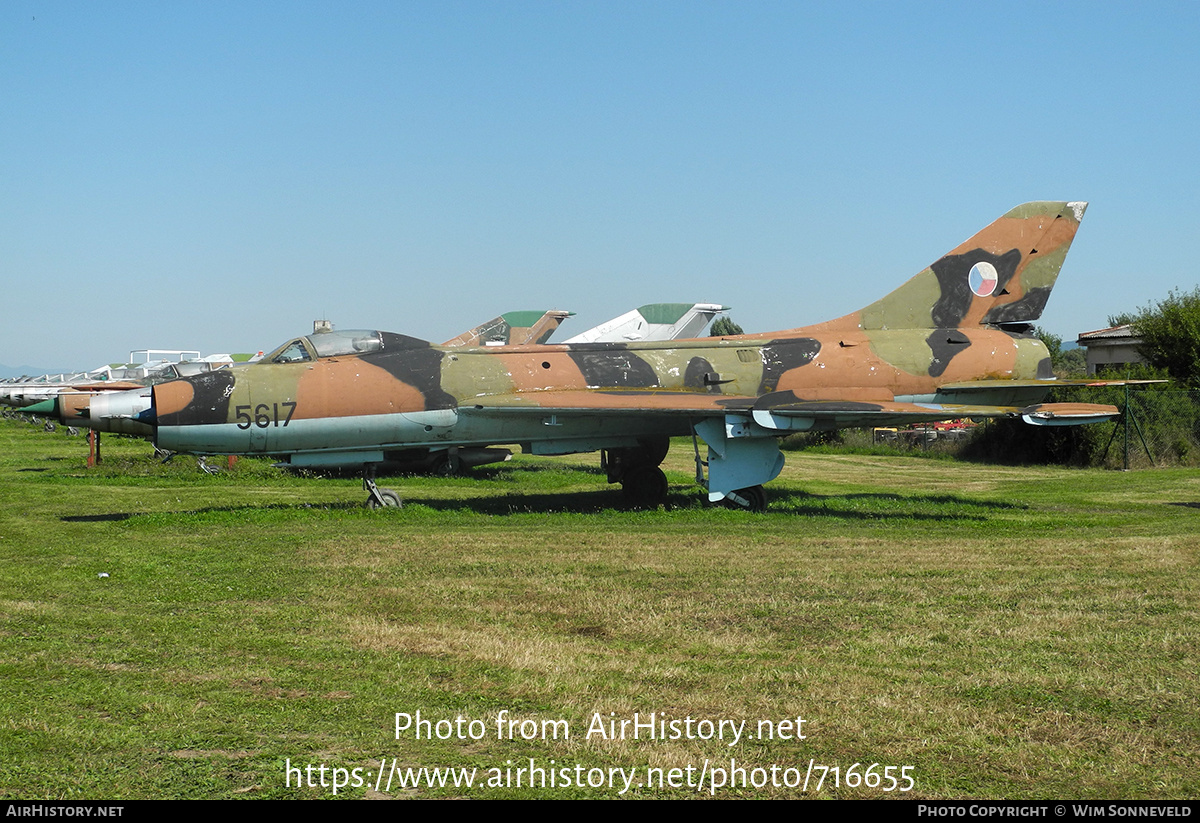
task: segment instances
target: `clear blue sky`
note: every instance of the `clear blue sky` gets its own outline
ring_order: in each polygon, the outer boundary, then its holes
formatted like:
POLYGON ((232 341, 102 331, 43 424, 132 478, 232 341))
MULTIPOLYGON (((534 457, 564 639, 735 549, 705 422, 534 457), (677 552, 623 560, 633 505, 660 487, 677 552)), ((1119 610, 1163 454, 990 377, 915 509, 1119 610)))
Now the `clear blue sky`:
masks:
POLYGON ((144 347, 256 352, 311 330, 312 319, 325 316, 342 328, 381 328, 439 341, 506 310, 562 307, 578 313, 559 334, 578 332, 642 302, 723 301, 747 332, 787 328, 845 314, 884 294, 1017 203, 1037 199, 1089 200, 1091 206, 1041 324, 1064 337, 1105 325, 1105 318, 1198 283, 1189 245, 1200 236, 1200 3, 404 2, 81 2, 9 0, 0 5, 0 364, 90 368, 144 347))

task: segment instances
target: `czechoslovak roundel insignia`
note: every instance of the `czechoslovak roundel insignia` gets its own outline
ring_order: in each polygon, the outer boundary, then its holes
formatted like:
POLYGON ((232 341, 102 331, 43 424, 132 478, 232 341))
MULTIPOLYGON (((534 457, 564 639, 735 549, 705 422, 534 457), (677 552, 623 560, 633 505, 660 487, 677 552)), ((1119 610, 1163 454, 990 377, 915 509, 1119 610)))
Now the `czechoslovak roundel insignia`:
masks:
POLYGON ((989 262, 981 261, 972 266, 968 274, 969 286, 974 294, 981 297, 987 297, 992 295, 998 282, 998 274, 994 265, 989 262))

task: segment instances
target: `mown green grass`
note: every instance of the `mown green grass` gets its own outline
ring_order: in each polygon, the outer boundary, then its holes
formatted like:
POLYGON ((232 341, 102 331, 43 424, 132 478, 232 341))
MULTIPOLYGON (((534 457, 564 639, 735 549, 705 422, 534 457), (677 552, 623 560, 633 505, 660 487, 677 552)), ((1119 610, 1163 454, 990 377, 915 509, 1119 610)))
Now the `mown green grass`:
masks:
MULTIPOLYGON (((328 797, 331 789, 286 787, 284 763, 373 768, 382 757, 405 766, 502 768, 535 759, 540 766, 700 768, 704 762, 758 766, 912 765, 913 797, 1048 798, 1195 798, 1200 793, 1197 641, 1200 472, 1182 469, 1127 473, 986 466, 891 456, 791 453, 764 516, 706 508, 693 480, 690 444, 677 443, 668 459, 669 505, 657 511, 627 511, 591 457, 515 460, 462 478, 395 478, 405 509, 369 512, 358 480, 288 476, 254 459, 208 477, 186 456, 160 465, 142 442, 106 436, 104 464, 88 470, 83 440, 5 420, 0 429, 0 795, 25 798, 328 797), (748 720, 805 719, 806 740, 672 741, 583 739, 592 713, 748 720), (393 714, 418 711, 428 719, 483 719, 490 732, 480 741, 395 739, 393 714), (569 721, 570 740, 497 740, 493 725, 502 710, 512 717, 569 721)), ((614 797, 615 789, 394 789, 387 796, 614 797)), ((883 797, 880 790, 827 784, 814 797, 883 797)), ((800 796, 794 788, 723 789, 717 796, 800 796)), ((696 790, 640 787, 626 797, 691 797, 696 790)), ((360 788, 340 791, 338 797, 375 796, 360 788)))

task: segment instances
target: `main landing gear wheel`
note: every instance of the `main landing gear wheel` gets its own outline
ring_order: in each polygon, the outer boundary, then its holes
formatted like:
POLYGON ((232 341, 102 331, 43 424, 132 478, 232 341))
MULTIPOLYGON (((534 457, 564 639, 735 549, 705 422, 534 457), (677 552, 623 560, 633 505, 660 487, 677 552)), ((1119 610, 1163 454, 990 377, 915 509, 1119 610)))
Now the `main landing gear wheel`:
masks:
POLYGON ((669 437, 639 439, 637 447, 624 447, 604 450, 601 465, 607 469, 607 483, 621 483, 626 502, 631 506, 653 508, 665 502, 668 489, 666 477, 658 467, 665 457, 670 447, 669 437))
POLYGON ((663 437, 659 438, 644 438, 639 440, 640 447, 638 450, 641 462, 648 465, 657 467, 663 462, 668 453, 670 446, 670 438, 663 437))
POLYGON ((625 498, 630 505, 641 507, 655 507, 665 502, 668 489, 668 483, 664 473, 656 466, 637 466, 627 470, 622 480, 623 491, 625 498))
POLYGON ((757 485, 751 487, 740 489, 728 494, 722 502, 727 508, 754 512, 758 513, 766 511, 767 505, 766 493, 762 485, 757 485))
POLYGON ((375 494, 369 497, 366 502, 366 506, 373 510, 381 508, 394 507, 398 508, 402 507, 401 499, 395 491, 390 489, 377 489, 375 494))
POLYGON ((444 477, 452 477, 458 475, 458 462, 457 457, 448 452, 438 457, 433 461, 430 473, 435 476, 444 477))

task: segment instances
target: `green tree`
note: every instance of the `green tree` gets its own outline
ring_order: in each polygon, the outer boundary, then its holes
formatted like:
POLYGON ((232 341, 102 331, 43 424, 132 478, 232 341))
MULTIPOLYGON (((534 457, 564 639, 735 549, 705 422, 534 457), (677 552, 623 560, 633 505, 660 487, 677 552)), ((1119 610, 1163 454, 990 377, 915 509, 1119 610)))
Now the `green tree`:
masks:
POLYGON ((1190 292, 1171 291, 1165 299, 1140 309, 1131 323, 1141 340, 1137 351, 1153 366, 1166 369, 1172 379, 1192 387, 1200 386, 1200 285, 1190 292))
POLYGON ((710 332, 710 337, 715 337, 744 334, 742 327, 734 322, 727 316, 721 316, 715 320, 712 324, 710 332))
POLYGON ((1062 338, 1049 332, 1041 327, 1034 327, 1033 331, 1044 343, 1050 355, 1053 370, 1056 376, 1061 377, 1077 376, 1086 373, 1086 352, 1080 348, 1064 349, 1062 338))
POLYGON ((1062 377, 1081 377, 1087 375, 1087 367, 1086 350, 1081 347, 1062 350, 1058 361, 1053 367, 1056 374, 1062 377))
POLYGON ((1057 361, 1061 355, 1062 349, 1062 338, 1054 334, 1039 326, 1035 326, 1032 331, 1045 345, 1050 355, 1053 364, 1057 365, 1057 361))

